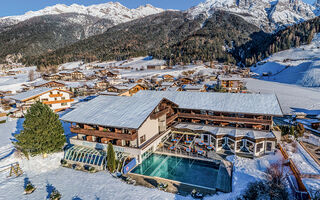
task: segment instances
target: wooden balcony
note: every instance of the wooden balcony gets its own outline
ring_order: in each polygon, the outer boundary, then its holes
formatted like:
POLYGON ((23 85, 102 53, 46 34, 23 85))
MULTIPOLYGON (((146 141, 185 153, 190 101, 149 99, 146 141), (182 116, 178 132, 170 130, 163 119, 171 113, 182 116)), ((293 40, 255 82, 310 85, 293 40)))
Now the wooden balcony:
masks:
POLYGON ((50 94, 49 97, 62 97, 64 95, 60 93, 61 94, 50 94))
POLYGON ((47 104, 52 104, 65 103, 72 102, 75 100, 71 99, 67 99, 65 100, 50 101, 44 101, 41 103, 46 104, 49 105, 47 104))
POLYGON ((155 113, 152 113, 150 116, 151 119, 153 120, 158 118, 165 114, 167 114, 169 112, 169 108, 167 108, 163 110, 155 113))
POLYGON ((119 133, 104 131, 85 129, 74 127, 72 127, 70 128, 71 132, 79 134, 84 134, 84 135, 100 137, 112 139, 119 139, 129 141, 133 141, 138 138, 138 134, 136 133, 130 135, 130 134, 119 133))
POLYGON ((251 124, 257 124, 270 125, 272 124, 272 120, 259 119, 247 118, 232 117, 216 116, 200 114, 182 113, 178 113, 179 118, 186 118, 202 120, 210 120, 220 122, 238 123, 251 124))
POLYGON ((166 119, 166 123, 169 124, 175 121, 176 119, 177 117, 178 119, 178 114, 177 113, 175 114, 170 117, 166 119))

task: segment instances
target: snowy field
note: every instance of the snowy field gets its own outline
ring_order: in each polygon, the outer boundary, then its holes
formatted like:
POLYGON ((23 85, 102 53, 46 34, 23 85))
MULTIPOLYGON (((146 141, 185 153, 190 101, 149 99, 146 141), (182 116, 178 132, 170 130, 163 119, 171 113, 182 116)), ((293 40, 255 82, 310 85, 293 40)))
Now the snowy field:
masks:
POLYGON ((311 44, 302 46, 273 54, 273 55, 261 62, 257 64, 257 67, 251 67, 252 71, 260 75, 260 79, 270 81, 281 83, 300 85, 307 87, 320 87, 320 34, 316 34, 311 44), (268 76, 261 76, 264 72, 270 75, 268 76))
MULTIPOLYGON (((28 75, 29 71, 34 70, 36 70, 36 67, 27 67, 23 68, 17 68, 9 71, 22 71, 22 73, 14 76, 0 76, 0 91, 11 91, 14 93, 18 90, 20 90, 21 89, 23 84, 31 83, 29 80, 28 75)), ((36 73, 35 72, 35 77, 37 77, 40 75, 36 73)))
MULTIPOLYGON (((119 180, 112 177, 106 172, 101 172, 93 174, 60 167, 60 160, 63 156, 63 153, 58 153, 47 156, 49 158, 35 157, 27 160, 18 156, 14 153, 11 141, 14 137, 13 135, 20 132, 22 126, 23 120, 19 119, 8 122, 4 124, 0 124, 0 131, 2 138, 0 142, 0 168, 14 162, 19 162, 24 173, 23 175, 17 178, 7 178, 9 171, 0 172, 0 199, 10 200, 23 199, 46 199, 53 186, 62 193, 62 199, 91 199, 95 200, 112 199, 167 199, 192 199, 191 196, 186 197, 174 194, 163 192, 156 189, 152 189, 139 186, 129 185, 119 180), (35 192, 28 196, 23 194, 24 188, 24 183, 27 178, 37 187, 35 192)), ((223 200, 234 199, 244 191, 248 183, 257 180, 263 179, 265 175, 264 171, 271 163, 280 162, 282 159, 281 153, 274 155, 268 155, 254 160, 242 158, 233 155, 227 158, 234 163, 233 184, 233 193, 223 194, 207 197, 205 199, 223 200)), ((68 129, 68 124, 64 124, 65 129, 68 129)))
POLYGON ((258 93, 273 93, 277 95, 279 101, 284 114, 289 114, 293 112, 304 112, 310 114, 320 114, 320 90, 309 88, 304 87, 296 85, 286 84, 275 82, 266 81, 255 79, 246 79, 247 85, 248 90, 258 93))

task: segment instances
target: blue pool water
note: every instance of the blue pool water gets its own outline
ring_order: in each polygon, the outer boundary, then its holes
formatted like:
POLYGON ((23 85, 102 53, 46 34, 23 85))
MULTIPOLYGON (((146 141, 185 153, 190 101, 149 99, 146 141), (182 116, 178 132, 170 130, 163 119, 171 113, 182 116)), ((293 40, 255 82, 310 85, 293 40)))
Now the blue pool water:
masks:
POLYGON ((218 175, 218 170, 214 163, 197 160, 178 157, 155 154, 152 154, 151 156, 144 160, 141 164, 131 171, 131 173, 141 174, 142 175, 159 177, 172 180, 211 188, 215 188, 217 173, 218 175))

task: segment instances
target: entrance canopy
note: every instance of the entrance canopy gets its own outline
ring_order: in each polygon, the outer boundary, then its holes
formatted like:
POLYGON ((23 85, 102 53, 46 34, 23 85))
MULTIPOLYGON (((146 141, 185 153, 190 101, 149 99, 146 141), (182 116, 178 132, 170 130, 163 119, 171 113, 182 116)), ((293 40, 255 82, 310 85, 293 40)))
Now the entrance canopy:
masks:
POLYGON ((74 162, 79 162, 77 163, 92 165, 96 166, 103 167, 105 159, 106 159, 106 152, 99 150, 89 148, 78 146, 72 146, 72 147, 65 151, 64 159, 67 160, 74 162))

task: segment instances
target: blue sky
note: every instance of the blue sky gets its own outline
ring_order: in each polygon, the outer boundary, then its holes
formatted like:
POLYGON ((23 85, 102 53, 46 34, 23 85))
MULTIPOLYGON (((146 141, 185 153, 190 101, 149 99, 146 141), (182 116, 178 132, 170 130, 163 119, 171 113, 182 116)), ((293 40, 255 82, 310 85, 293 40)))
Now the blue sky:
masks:
MULTIPOLYGON (((51 6, 59 3, 62 4, 70 5, 74 3, 85 5, 90 5, 94 4, 105 3, 110 0, 1 0, 2 2, 0 8, 0 17, 4 16, 19 15, 23 14, 28 11, 33 10, 39 10, 47 6, 51 6)), ((143 5, 147 3, 154 5, 152 6, 168 9, 175 9, 184 10, 201 2, 206 0, 112 0, 119 2, 125 6, 131 8, 135 8, 139 6, 139 5, 143 5)), ((303 0, 304 2, 311 3, 316 0, 303 0)))

